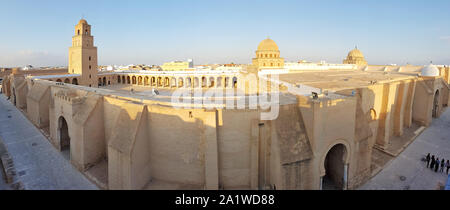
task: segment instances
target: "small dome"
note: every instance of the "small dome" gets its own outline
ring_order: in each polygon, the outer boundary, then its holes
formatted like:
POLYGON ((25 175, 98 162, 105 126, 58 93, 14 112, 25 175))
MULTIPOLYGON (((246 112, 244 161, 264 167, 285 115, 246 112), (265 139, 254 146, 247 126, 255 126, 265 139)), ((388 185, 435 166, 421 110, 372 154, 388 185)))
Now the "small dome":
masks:
POLYGON ((85 19, 81 19, 78 24, 88 24, 86 20, 85 19))
POLYGON ((440 74, 439 70, 435 65, 431 64, 430 64, 426 66, 422 69, 421 74, 421 76, 434 76, 432 77, 440 76, 440 74))
POLYGON ((268 38, 268 39, 263 40, 259 45, 257 50, 260 51, 279 51, 279 49, 276 43, 272 40, 268 38))

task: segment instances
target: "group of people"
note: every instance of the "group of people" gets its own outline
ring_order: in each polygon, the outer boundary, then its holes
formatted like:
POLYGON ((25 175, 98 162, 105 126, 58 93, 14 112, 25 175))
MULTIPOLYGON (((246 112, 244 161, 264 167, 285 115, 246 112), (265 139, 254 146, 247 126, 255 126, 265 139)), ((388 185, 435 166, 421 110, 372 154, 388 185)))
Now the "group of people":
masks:
POLYGON ((446 169, 446 173, 448 174, 449 173, 450 165, 450 161, 448 160, 445 161, 445 160, 443 157, 440 161, 438 157, 434 158, 436 157, 434 155, 430 155, 430 153, 428 153, 428 154, 426 157, 427 164, 427 168, 431 168, 430 169, 435 171, 436 172, 444 172, 444 169, 446 169))

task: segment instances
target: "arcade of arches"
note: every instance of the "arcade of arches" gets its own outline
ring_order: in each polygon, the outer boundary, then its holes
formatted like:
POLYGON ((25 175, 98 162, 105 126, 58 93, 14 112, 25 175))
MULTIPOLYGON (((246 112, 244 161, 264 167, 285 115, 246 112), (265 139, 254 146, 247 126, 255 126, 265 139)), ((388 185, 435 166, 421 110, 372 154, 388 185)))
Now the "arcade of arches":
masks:
POLYGON ((120 84, 133 85, 154 87, 163 88, 225 88, 237 88, 238 82, 238 76, 202 76, 180 77, 179 76, 167 77, 155 75, 144 76, 138 75, 117 75, 105 77, 101 77, 99 74, 98 82, 100 86, 105 86, 113 84, 120 84))

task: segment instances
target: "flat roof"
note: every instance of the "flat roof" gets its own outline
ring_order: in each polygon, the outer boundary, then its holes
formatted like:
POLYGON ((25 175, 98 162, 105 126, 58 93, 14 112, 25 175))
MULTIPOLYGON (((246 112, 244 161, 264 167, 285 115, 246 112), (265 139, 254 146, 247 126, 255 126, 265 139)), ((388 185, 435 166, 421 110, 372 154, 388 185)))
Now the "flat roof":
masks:
POLYGON ((375 81, 378 83, 383 83, 390 82, 398 80, 411 79, 417 77, 417 73, 413 72, 391 72, 373 71, 351 70, 345 71, 341 70, 339 71, 310 71, 281 74, 279 76, 279 80, 290 83, 295 85, 299 85, 301 84, 313 87, 318 88, 329 90, 339 90, 356 88, 361 87, 366 87, 371 85, 371 81, 375 81))

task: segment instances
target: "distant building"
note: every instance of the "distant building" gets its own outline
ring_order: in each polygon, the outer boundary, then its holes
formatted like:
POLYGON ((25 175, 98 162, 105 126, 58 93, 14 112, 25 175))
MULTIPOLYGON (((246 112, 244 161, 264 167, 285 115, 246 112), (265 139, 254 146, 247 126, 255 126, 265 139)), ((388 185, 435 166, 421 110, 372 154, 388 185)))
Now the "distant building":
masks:
POLYGON ((242 70, 242 66, 237 64, 232 63, 230 64, 225 64, 220 66, 215 69, 216 70, 224 71, 229 70, 235 70, 240 71, 242 70))
POLYGON ((24 67, 23 66, 22 70, 30 70, 37 69, 31 65, 28 65, 24 67))
POLYGON ((164 63, 161 67, 163 71, 182 71, 187 69, 191 69, 194 68, 194 64, 192 59, 188 59, 187 61, 175 61, 164 63))
POLYGON ((323 61, 322 61, 318 63, 306 62, 286 62, 283 68, 287 69, 291 71, 298 71, 309 70, 307 71, 314 70, 353 70, 357 69, 358 66, 354 64, 330 64, 323 61))

